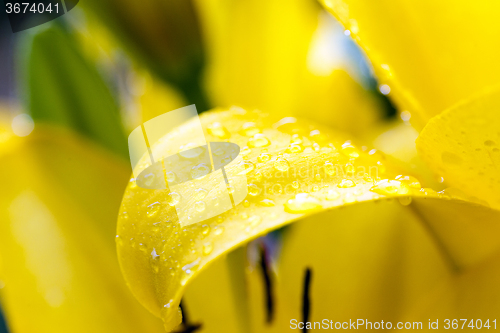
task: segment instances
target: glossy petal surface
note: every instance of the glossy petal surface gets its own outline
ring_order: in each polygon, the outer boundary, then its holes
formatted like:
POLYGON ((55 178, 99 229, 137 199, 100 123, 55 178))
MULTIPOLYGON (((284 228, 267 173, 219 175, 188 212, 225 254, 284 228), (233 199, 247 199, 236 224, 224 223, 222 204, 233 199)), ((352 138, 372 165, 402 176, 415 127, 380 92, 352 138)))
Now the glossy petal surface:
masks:
POLYGON ((161 323, 144 310, 130 294, 121 275, 114 250, 115 220, 122 192, 127 180, 129 171, 123 163, 114 159, 90 142, 60 129, 41 127, 25 138, 12 137, 2 143, 0 169, 3 176, 0 194, 0 253, 2 257, 2 301, 10 329, 15 332, 137 332, 143 330, 150 332, 162 332, 161 323))
POLYGON ((409 0, 397 1, 385 0, 379 1, 357 0, 321 0, 324 5, 346 28, 365 51, 372 62, 378 77, 391 88, 391 94, 400 104, 402 108, 419 114, 421 126, 429 119, 462 100, 471 96, 489 86, 497 84, 500 71, 497 48, 491 44, 500 33, 500 27, 497 23, 496 15, 500 9, 500 3, 486 0, 482 0, 471 3, 465 0, 455 1, 415 1, 409 0))
POLYGON ((417 141, 417 148, 422 157, 436 172, 442 176, 449 185, 459 189, 469 196, 476 197, 496 209, 500 209, 500 120, 498 114, 500 106, 500 93, 497 89, 462 104, 445 112, 431 120, 422 132, 417 141))
MULTIPOLYGON (((419 181, 388 164, 380 153, 355 146, 352 142, 343 140, 341 134, 329 131, 321 126, 290 117, 281 119, 262 112, 249 112, 236 108, 228 111, 214 111, 201 115, 202 124, 209 128, 216 122, 224 126, 230 137, 230 141, 239 145, 245 162, 253 167, 247 169, 248 197, 233 209, 203 222, 187 225, 179 223, 169 191, 141 189, 131 180, 123 199, 118 228, 118 253, 125 277, 136 297, 152 312, 162 317, 168 330, 172 330, 180 321, 178 306, 186 285, 206 266, 224 253, 270 231, 310 215, 338 207, 395 196, 405 205, 411 204, 412 198, 429 198, 415 203, 420 219, 428 222, 435 240, 443 250, 451 267, 459 269, 480 260, 498 248, 498 212, 485 207, 443 197, 428 189, 422 190, 419 181), (472 225, 467 217, 483 214, 482 224, 472 225), (452 218, 446 218, 452 212, 457 212, 452 218)), ((187 139, 195 124, 194 119, 163 137, 152 149, 154 154, 160 149, 175 154, 179 148, 167 146, 172 135, 185 135, 187 139)), ((194 205, 198 183, 194 180, 185 184, 187 193, 192 193, 180 199, 194 205)), ((216 141, 218 137, 208 134, 207 141, 216 141)), ((321 222, 320 215, 314 215, 321 222)))

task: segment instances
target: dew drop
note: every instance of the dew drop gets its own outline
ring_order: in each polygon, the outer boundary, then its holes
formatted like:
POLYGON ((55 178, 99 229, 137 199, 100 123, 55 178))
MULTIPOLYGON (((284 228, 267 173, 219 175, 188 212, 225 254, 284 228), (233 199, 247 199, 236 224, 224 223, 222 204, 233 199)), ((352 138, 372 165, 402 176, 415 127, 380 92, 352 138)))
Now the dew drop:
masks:
POLYGON ((497 145, 496 144, 494 141, 490 140, 486 140, 484 143, 484 145, 489 147, 497 145))
POLYGON ((338 192, 334 190, 329 190, 326 196, 326 199, 329 200, 334 201, 332 200, 337 200, 340 196, 339 192, 338 192))
POLYGON ((398 180, 391 180, 385 179, 376 183, 370 190, 371 191, 378 194, 387 195, 401 194, 404 195, 410 193, 410 188, 407 184, 402 182, 398 180))
POLYGON ((407 184, 408 186, 412 188, 419 189, 421 188, 421 185, 417 178, 413 177, 414 176, 402 175, 398 175, 395 179, 407 184))
POLYGON ((293 143, 288 147, 287 152, 294 153, 298 153, 302 151, 302 146, 298 144, 293 144, 293 143))
POLYGON ((243 205, 243 206, 248 208, 250 206, 250 202, 248 200, 244 200, 243 205))
POLYGON ((203 245, 203 253, 204 255, 208 255, 213 251, 213 247, 212 243, 208 242, 203 245))
POLYGON ((201 200, 205 198, 207 196, 208 192, 206 189, 200 188, 196 190, 194 196, 195 200, 201 200))
POLYGON ((227 139, 231 137, 230 133, 221 123, 217 122, 213 123, 207 127, 208 131, 208 133, 213 135, 220 139, 227 139))
POLYGON ((246 122, 248 123, 244 123, 240 131, 240 134, 251 137, 252 136, 261 132, 261 130, 257 127, 255 123, 251 122, 246 122))
POLYGON ((343 198, 343 202, 346 203, 352 203, 356 201, 357 200, 354 194, 352 193, 346 193, 343 198))
POLYGON ((269 199, 264 199, 259 202, 259 205, 266 207, 270 207, 275 206, 275 204, 273 200, 269 199))
POLYGON ((252 162, 248 161, 242 161, 239 165, 239 167, 243 167, 243 170, 238 173, 238 175, 244 175, 249 173, 255 169, 255 165, 252 162))
POLYGON ((147 206, 147 216, 150 217, 154 217, 159 211, 161 207, 161 205, 158 201, 147 206))
POLYGON ((221 156, 225 154, 225 150, 221 147, 220 147, 216 148, 216 149, 212 151, 213 155, 217 156, 221 156))
POLYGON ((354 176, 355 171, 355 167, 351 163, 347 163, 345 167, 346 173, 349 176, 354 176))
POLYGON ((255 134, 252 138, 250 138, 248 142, 248 146, 252 148, 265 147, 266 147, 270 145, 270 140, 263 134, 257 133, 259 134, 255 134))
POLYGON ((240 152, 240 153, 242 156, 246 156, 251 153, 251 149, 248 147, 246 146, 242 148, 240 152))
POLYGON ((176 179, 177 178, 175 173, 171 171, 167 172, 166 173, 167 182, 170 183, 174 182, 176 179))
POLYGON ((216 227, 213 232, 215 236, 216 235, 217 237, 217 235, 221 235, 224 231, 224 227, 220 226, 218 227, 216 227))
POLYGON ((179 193, 175 192, 172 192, 168 194, 166 199, 167 203, 171 206, 175 206, 176 204, 180 202, 181 198, 181 196, 179 193))
POLYGON ((290 167, 289 162, 285 159, 281 157, 278 157, 274 163, 274 168, 279 171, 284 172, 286 172, 289 168, 290 167))
POLYGON ((254 197, 260 194, 261 190, 257 185, 253 184, 249 184, 248 187, 248 191, 249 195, 254 196, 254 197))
POLYGON ((263 176, 261 172, 256 172, 253 176, 253 178, 256 179, 254 180, 258 182, 262 180, 263 176))
POLYGON ((253 227, 261 223, 262 221, 262 217, 258 215, 254 215, 248 218, 248 222, 251 227, 253 227))
POLYGON ((410 196, 406 197, 399 197, 398 200, 401 205, 406 206, 410 205, 412 201, 412 197, 408 197, 410 196))
POLYGON ((294 189, 298 189, 299 187, 299 182, 298 181, 294 181, 292 182, 292 186, 294 189))
POLYGON ((204 163, 200 163, 192 168, 190 173, 191 173, 192 180, 193 179, 200 179, 204 177, 210 173, 210 167, 204 163))
POLYGON ((445 164, 454 165, 461 165, 462 163, 462 158, 454 153, 450 152, 443 152, 441 156, 442 160, 445 164))
POLYGON ((346 156, 354 159, 359 157, 359 153, 358 149, 348 142, 349 143, 345 143, 342 145, 341 152, 346 156))
POLYGON ((363 176, 363 180, 366 182, 373 183, 373 178, 367 173, 366 172, 363 176))
POLYGON ((336 174, 336 170, 335 165, 328 161, 326 161, 323 167, 327 175, 332 176, 336 174))
POLYGON ((147 251, 147 246, 145 244, 141 243, 139 245, 139 250, 142 252, 146 253, 147 251))
POLYGON ((337 186, 340 188, 350 188, 356 186, 356 184, 353 180, 347 179, 343 179, 337 186))
POLYGON ((284 205, 286 212, 295 214, 311 212, 322 208, 321 202, 316 198, 307 193, 299 193, 293 198, 288 200, 284 205))
POLYGON ((299 134, 294 134, 292 135, 291 144, 301 145, 303 142, 304 141, 300 138, 299 134))
POLYGON ((197 211, 199 212, 203 212, 206 208, 206 203, 203 201, 199 201, 195 203, 194 206, 196 210, 197 211))
POLYGON ((208 235, 208 232, 209 234, 211 228, 210 227, 209 225, 205 224, 203 225, 202 225, 201 229, 202 235, 208 235))
POLYGON ((155 174, 153 173, 149 173, 144 176, 144 184, 149 187, 150 186, 152 185, 155 179, 155 174))
POLYGON ((258 162, 263 163, 267 162, 271 159, 271 155, 268 153, 261 153, 258 158, 258 162))
POLYGON ((196 144, 192 143, 188 143, 188 144, 181 146, 178 153, 181 157, 188 159, 194 159, 200 156, 205 150, 205 148, 201 146, 197 146, 196 144))

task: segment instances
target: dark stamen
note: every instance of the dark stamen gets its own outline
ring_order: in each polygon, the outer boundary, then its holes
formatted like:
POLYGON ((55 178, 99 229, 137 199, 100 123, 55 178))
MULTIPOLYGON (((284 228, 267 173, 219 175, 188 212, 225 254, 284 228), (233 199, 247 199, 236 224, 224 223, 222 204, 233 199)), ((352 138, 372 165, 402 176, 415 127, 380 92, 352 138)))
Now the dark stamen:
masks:
MULTIPOLYGON (((312 272, 311 268, 308 267, 305 272, 304 282, 303 295, 302 309, 303 319, 304 324, 308 322, 309 321, 311 304, 310 301, 310 288, 312 277, 312 272)), ((303 333, 307 333, 307 329, 305 324, 304 326, 303 333)))
POLYGON ((264 281, 266 296, 266 308, 267 312, 266 321, 268 324, 272 323, 274 316, 274 310, 273 287, 273 282, 271 278, 271 269, 269 260, 265 246, 263 245, 261 248, 261 259, 260 263, 264 281))
POLYGON ((189 320, 189 318, 187 314, 185 303, 183 305, 183 301, 181 301, 179 306, 181 310, 182 314, 182 328, 178 331, 173 332, 176 333, 190 333, 195 332, 201 329, 202 328, 202 324, 191 324, 189 320))

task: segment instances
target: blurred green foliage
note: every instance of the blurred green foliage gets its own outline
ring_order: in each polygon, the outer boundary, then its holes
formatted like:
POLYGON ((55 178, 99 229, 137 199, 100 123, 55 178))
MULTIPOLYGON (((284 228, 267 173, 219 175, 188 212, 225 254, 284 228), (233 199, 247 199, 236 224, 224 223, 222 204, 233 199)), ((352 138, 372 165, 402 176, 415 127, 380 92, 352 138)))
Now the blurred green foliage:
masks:
POLYGON ((88 0, 81 4, 96 15, 102 23, 106 25, 135 59, 162 79, 171 84, 181 91, 188 102, 196 104, 198 111, 205 111, 210 107, 205 93, 201 86, 201 79, 205 63, 205 54, 199 20, 192 0, 153 0, 147 1, 125 0, 88 0))
POLYGON ((84 58, 78 44, 69 31, 56 22, 52 22, 39 27, 35 28, 24 34, 18 49, 18 62, 17 66, 20 84, 27 110, 36 122, 47 122, 71 128, 101 144, 122 157, 128 158, 128 151, 126 138, 121 121, 118 104, 95 66, 84 58))

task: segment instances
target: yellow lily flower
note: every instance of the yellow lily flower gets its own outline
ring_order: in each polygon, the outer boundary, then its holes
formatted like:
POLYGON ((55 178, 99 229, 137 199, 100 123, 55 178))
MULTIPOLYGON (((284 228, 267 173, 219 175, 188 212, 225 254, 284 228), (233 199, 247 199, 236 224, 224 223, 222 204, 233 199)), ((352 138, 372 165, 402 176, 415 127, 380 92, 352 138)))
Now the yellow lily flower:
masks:
MULTIPOLYGON (((184 197, 173 200, 169 191, 141 189, 132 180, 125 194, 118 223, 118 252, 124 275, 134 294, 147 309, 164 319, 166 330, 173 330, 180 322, 179 301, 192 279, 195 292, 187 291, 185 305, 206 331, 229 330, 261 332, 265 327, 262 297, 252 296, 249 304, 236 295, 256 295, 255 290, 246 290, 256 277, 245 277, 242 254, 239 265, 220 259, 224 254, 260 236, 299 219, 283 237, 283 249, 276 264, 277 278, 275 320, 266 328, 273 331, 288 330, 290 318, 300 318, 300 297, 304 268, 312 271, 318 281, 312 297, 316 305, 313 318, 318 320, 333 315, 341 321, 361 317, 374 321, 387 320, 393 321, 402 320, 425 295, 430 295, 440 282, 498 252, 500 226, 497 222, 500 212, 487 207, 422 188, 418 181, 395 167, 379 153, 358 148, 339 134, 321 126, 292 118, 280 119, 265 113, 234 109, 209 112, 201 116, 202 123, 208 130, 208 141, 219 141, 221 132, 210 132, 214 122, 223 124, 226 139, 243 147, 245 170, 248 181, 248 198, 231 211, 197 224, 185 225, 179 221, 174 206, 182 199, 188 207, 196 204, 198 191, 209 191, 212 186, 203 189, 194 181, 186 184, 184 197), (222 297, 218 317, 208 305, 213 297, 222 297), (255 124, 259 143, 255 145, 256 134, 244 132, 247 123, 255 124), (216 260, 206 274, 199 272, 216 260), (332 209, 348 205, 345 211, 332 209), (222 317, 231 319, 221 324, 222 317)), ((176 154, 176 149, 158 145, 152 147, 153 154, 176 154)), ((195 125, 193 120, 171 134, 192 133, 195 125)), ((169 133, 164 140, 169 142, 169 133)))
MULTIPOLYGON (((361 135, 378 117, 379 102, 343 71, 333 71, 323 78, 307 70, 307 49, 316 28, 318 9, 306 2, 262 1, 222 6, 219 1, 199 1, 198 6, 212 47, 207 83, 215 105, 241 104, 254 112, 238 108, 215 110, 200 116, 208 141, 228 141, 241 147, 243 173, 248 180, 248 197, 234 209, 204 222, 185 226, 177 219, 174 200, 167 190, 142 190, 132 178, 125 192, 120 211, 116 241, 121 269, 134 296, 151 312, 162 319, 167 330, 215 332, 287 332, 294 321, 320 321, 325 317, 339 322, 360 318, 370 321, 424 321, 431 317, 492 316, 499 312, 499 291, 495 284, 499 257, 499 195, 494 184, 498 182, 498 121, 494 116, 498 92, 490 92, 450 109, 430 120, 420 135, 417 146, 425 161, 451 185, 460 189, 437 193, 413 177, 414 169, 355 142, 354 135, 333 131, 331 126, 361 135), (260 8, 285 10, 245 40, 238 33, 252 23, 241 20, 260 8), (273 35, 282 36, 289 27, 297 28, 295 38, 281 39, 282 45, 273 43, 273 35), (338 100, 352 112, 341 113, 334 103, 338 100), (300 119, 298 115, 317 120, 320 124, 300 119), (289 226, 278 233, 268 233, 289 226)), ((161 325, 135 303, 122 283, 109 244, 115 235, 110 220, 115 214, 127 169, 80 139, 66 133, 46 134, 41 130, 24 139, 9 139, 0 151, 4 174, 16 174, 7 180, 1 203, 2 221, 0 253, 14 253, 1 259, 0 276, 7 284, 3 291, 8 319, 16 332, 82 331, 113 332, 162 331, 161 325), (33 320, 27 323, 24 314, 30 307, 33 320), (68 177, 67 169, 74 170, 77 177, 68 177), (21 261, 29 270, 16 270, 21 261), (39 215, 32 214, 26 207, 35 207, 39 215)), ((465 87, 447 80, 458 76, 442 59, 427 57, 427 71, 410 70, 391 50, 379 65, 392 94, 404 108, 421 115, 421 124, 466 96, 492 84, 494 75, 482 64, 465 87), (425 86, 426 73, 433 83, 425 86)), ((181 101, 153 97, 173 93, 148 78, 148 92, 140 98, 144 121, 156 115, 152 107, 176 105, 181 101)), ((356 37, 367 30, 344 2, 325 0, 356 37)), ((217 188, 198 188, 195 181, 186 183, 184 200, 198 207, 201 215, 204 205, 199 193, 216 192, 217 188)), ((190 121, 177 130, 189 134, 195 123, 190 121)), ((468 57, 465 49, 459 48, 455 64, 468 57)), ((369 55, 379 44, 365 47, 369 55)), ((172 147, 170 154, 176 154, 179 147, 172 147)), ((491 51, 485 43, 480 50, 491 51)))
MULTIPOLYGON (((498 162, 498 121, 494 116, 499 93, 484 93, 432 119, 418 140, 419 151, 430 166, 460 191, 452 189, 439 193, 420 188, 419 183, 409 176, 400 176, 390 161, 383 161, 361 150, 353 156, 341 151, 352 145, 338 134, 309 123, 300 121, 291 126, 302 141, 305 137, 309 143, 293 154, 289 146, 294 139, 289 129, 276 129, 281 122, 264 113, 237 111, 219 111, 203 115, 202 122, 208 129, 214 121, 223 124, 230 135, 230 141, 241 146, 250 145, 251 138, 241 134, 246 122, 256 123, 270 141, 270 146, 253 148, 245 157, 249 165, 249 198, 233 211, 199 225, 182 226, 176 219, 167 192, 146 190, 130 185, 125 194, 118 226, 118 251, 125 276, 137 298, 152 312, 163 317, 167 330, 172 330, 180 321, 178 305, 186 287, 185 303, 194 322, 203 323, 204 331, 288 331, 291 318, 317 320, 333 316, 340 321, 363 317, 373 321, 423 319, 425 315, 439 318, 492 316, 499 311, 499 294, 491 275, 498 277, 498 199, 496 166, 498 162), (253 267, 245 276, 241 262, 246 257, 237 251, 225 259, 223 255, 243 244, 295 220, 302 220, 292 225, 283 237, 282 248, 274 268, 253 267), (332 159, 339 170, 349 164, 367 169, 385 166, 374 184, 368 176, 353 173, 340 179, 329 179, 326 174, 314 173, 302 178, 295 175, 307 162, 319 171, 332 159), (299 181, 299 193, 285 193, 286 185, 292 186, 299 181), (278 280, 274 295, 269 297, 269 281, 278 280), (495 295, 478 307, 487 289, 495 295), (435 314, 427 310, 445 304, 444 308, 435 314), (326 134, 330 139, 313 138, 316 133, 326 134), (219 296, 218 307, 206 306, 219 296), (259 281, 260 270, 265 273, 265 282, 259 281), (160 208, 152 215, 148 213, 152 206, 160 208), (475 285, 482 281, 487 283, 484 287, 475 285), (300 190, 302 182, 310 186, 300 190), (331 209, 346 205, 344 210, 331 209), (267 161, 258 158, 271 155, 267 161), (389 199, 397 197, 399 204, 389 199), (272 192, 263 191, 271 186, 272 192)), ((441 67, 439 56, 434 64, 428 57, 429 69, 413 77, 422 79, 410 82, 417 69, 397 65, 405 62, 383 61, 380 67, 388 73, 383 77, 393 90, 395 98, 409 110, 419 112, 422 125, 430 117, 453 105, 465 96, 475 95, 493 82, 486 67, 463 88, 449 82, 448 66, 441 67), (423 78, 438 67, 440 75, 430 75, 432 85, 423 78)), ((351 33, 363 35, 362 22, 350 17, 350 6, 331 1, 326 4, 342 19, 348 18, 351 33)), ((457 61, 470 53, 462 52, 457 61)), ((486 54, 492 50, 485 43, 486 54)), ((376 47, 366 47, 370 54, 376 47)))

